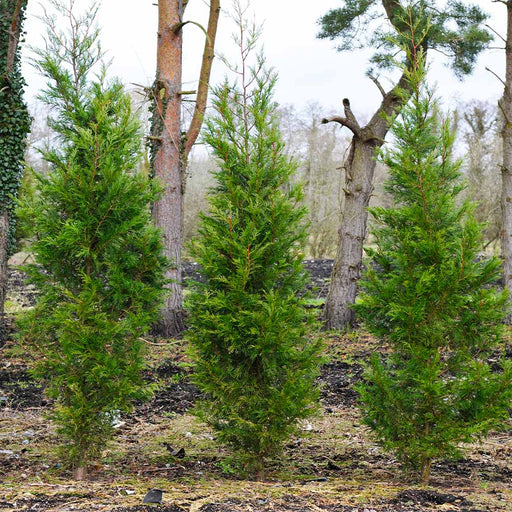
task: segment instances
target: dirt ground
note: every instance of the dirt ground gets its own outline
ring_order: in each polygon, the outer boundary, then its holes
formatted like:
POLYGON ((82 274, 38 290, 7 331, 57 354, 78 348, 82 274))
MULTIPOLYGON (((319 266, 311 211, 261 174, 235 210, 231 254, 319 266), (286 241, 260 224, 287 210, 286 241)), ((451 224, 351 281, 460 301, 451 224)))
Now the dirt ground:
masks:
MULTIPOLYGON (((182 341, 148 340, 148 367, 146 378, 157 386, 152 401, 138 404, 132 414, 122 416, 115 438, 100 460, 91 467, 88 481, 76 482, 61 462, 57 447, 59 442, 54 425, 44 416, 52 404, 45 396, 43 387, 32 379, 21 349, 12 341, 0 348, 0 511, 219 512, 322 512, 407 512, 452 511, 459 512, 512 511, 512 422, 507 432, 494 433, 480 445, 466 446, 464 459, 457 461, 439 461, 434 465, 430 486, 419 485, 412 475, 405 475, 392 454, 383 452, 360 421, 354 384, 362 378, 363 363, 373 351, 383 349, 376 340, 359 331, 348 335, 327 337, 326 343, 330 361, 324 366, 320 377, 322 414, 302 424, 300 436, 291 439, 282 457, 272 462, 264 478, 257 480, 242 479, 229 463, 228 453, 215 443, 214 434, 190 413, 200 394, 190 381, 190 370, 182 341), (143 499, 150 488, 162 490, 162 504, 143 504, 143 499)), ((32 297, 11 297, 12 304, 30 303, 32 297)), ((328 273, 328 262, 317 265, 328 273)), ((321 289, 323 277, 319 278, 315 289, 321 289)))

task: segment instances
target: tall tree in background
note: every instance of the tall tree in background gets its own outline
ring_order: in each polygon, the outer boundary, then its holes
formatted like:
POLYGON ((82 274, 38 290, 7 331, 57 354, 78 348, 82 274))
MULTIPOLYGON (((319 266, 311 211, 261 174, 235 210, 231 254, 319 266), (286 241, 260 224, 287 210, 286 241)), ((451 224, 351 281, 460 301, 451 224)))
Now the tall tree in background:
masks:
POLYGON ((153 216, 155 223, 162 231, 166 256, 171 264, 167 274, 170 292, 163 309, 161 319, 154 332, 163 336, 175 336, 184 330, 184 321, 182 287, 183 198, 186 166, 189 153, 199 134, 205 112, 211 68, 214 56, 214 46, 220 9, 220 0, 210 0, 209 18, 193 118, 187 131, 183 130, 181 117, 182 97, 186 92, 182 90, 182 29, 188 22, 184 22, 184 14, 189 0, 159 0, 158 5, 159 12, 156 79, 153 88, 153 112, 151 145, 152 155, 152 173, 165 187, 163 197, 153 205, 153 216))
MULTIPOLYGON (((502 179, 501 204, 502 215, 501 230, 501 245, 503 261, 503 274, 504 284, 507 290, 512 291, 512 0, 508 0, 505 2, 507 10, 507 33, 505 43, 505 50, 506 66, 503 98, 500 101, 500 108, 504 118, 502 134, 503 142, 503 154, 501 171, 502 179)), ((509 310, 507 317, 507 323, 512 323, 512 311, 509 310)))
POLYGON ((23 163, 26 137, 30 129, 30 120, 26 105, 23 99, 23 92, 24 82, 20 72, 19 51, 19 43, 26 8, 28 0, 0 0, 0 347, 3 343, 5 334, 5 327, 4 308, 7 284, 7 265, 10 252, 13 246, 15 228, 13 213, 14 200, 17 195, 20 185, 24 167, 23 163))
MULTIPOLYGON (((424 50, 437 49, 450 57, 455 74, 460 77, 471 72, 477 56, 487 45, 492 38, 483 23, 488 16, 475 6, 465 6, 462 1, 453 0, 444 5, 434 0, 344 0, 344 6, 330 11, 320 20, 321 31, 318 37, 341 41, 337 49, 341 51, 367 47, 380 49, 370 60, 377 68, 386 69, 392 67, 392 58, 407 41, 411 41, 410 26, 420 31, 430 26, 427 38, 423 42, 424 50), (412 25, 408 20, 409 15, 413 20, 412 25), (386 18, 390 25, 383 24, 386 18), (383 23, 378 26, 378 19, 383 23)), ((398 113, 407 101, 407 95, 399 94, 399 90, 408 90, 409 86, 403 72, 395 86, 387 93, 375 77, 371 77, 382 94, 382 102, 366 126, 361 126, 353 112, 348 98, 343 100, 344 115, 324 119, 323 123, 336 122, 349 129, 353 135, 351 150, 345 165, 345 198, 342 224, 339 230, 339 243, 325 309, 326 328, 343 329, 353 322, 354 314, 351 308, 357 293, 357 284, 361 274, 362 252, 367 226, 367 208, 373 189, 373 179, 376 163, 375 152, 383 143, 389 128, 388 119, 398 113)), ((405 71, 412 69, 409 63, 405 71)))
POLYGON ((484 249, 499 242, 501 230, 501 219, 500 202, 501 180, 496 163, 500 161, 502 150, 501 137, 499 131, 502 126, 502 118, 498 115, 497 106, 492 104, 478 101, 473 101, 459 107, 459 127, 464 143, 465 158, 462 167, 467 184, 466 193, 472 201, 477 202, 475 213, 477 220, 483 224, 484 249))

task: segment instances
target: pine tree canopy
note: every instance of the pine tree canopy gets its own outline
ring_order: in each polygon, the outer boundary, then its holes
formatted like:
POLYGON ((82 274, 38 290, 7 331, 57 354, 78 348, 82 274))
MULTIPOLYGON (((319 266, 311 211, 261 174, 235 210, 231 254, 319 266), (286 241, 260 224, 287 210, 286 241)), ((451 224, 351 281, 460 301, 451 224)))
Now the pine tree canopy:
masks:
POLYGON ((372 57, 371 62, 381 68, 389 67, 393 62, 396 51, 407 46, 411 39, 409 27, 414 26, 423 33, 428 26, 428 34, 423 43, 424 49, 437 50, 450 58, 452 68, 458 77, 471 73, 479 53, 487 47, 493 36, 485 26, 488 15, 476 5, 457 0, 449 0, 445 3, 433 0, 343 0, 343 7, 332 9, 319 20, 321 30, 318 37, 337 41, 339 52, 356 48, 379 48, 372 57))

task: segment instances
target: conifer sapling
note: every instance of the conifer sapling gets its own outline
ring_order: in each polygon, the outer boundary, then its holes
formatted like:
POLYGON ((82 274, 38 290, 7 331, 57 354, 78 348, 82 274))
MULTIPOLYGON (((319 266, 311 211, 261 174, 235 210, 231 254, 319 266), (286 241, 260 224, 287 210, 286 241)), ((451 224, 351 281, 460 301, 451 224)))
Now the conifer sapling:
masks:
POLYGON ((204 139, 218 162, 219 170, 215 172, 216 183, 209 195, 209 212, 202 215, 199 235, 192 245, 192 255, 201 266, 206 282, 196 283, 188 301, 191 331, 188 335, 195 366, 195 381, 207 397, 197 409, 198 415, 217 431, 218 439, 234 448, 238 457, 249 471, 261 472, 265 460, 279 452, 283 444, 296 429, 298 420, 312 415, 318 392, 315 384, 321 346, 311 335, 312 319, 305 309, 305 300, 300 295, 306 283, 306 275, 302 264, 306 230, 301 188, 290 182, 295 166, 286 155, 277 122, 276 105, 272 98, 276 80, 275 74, 266 70, 261 56, 253 69, 245 61, 255 42, 254 31, 247 38, 241 23, 241 83, 232 84, 227 81, 213 90, 214 115, 207 121, 204 139))
POLYGON ((384 362, 375 355, 366 375, 366 383, 360 387, 363 414, 366 421, 386 448, 394 450, 407 467, 420 471, 424 482, 429 482, 432 460, 460 455, 460 444, 483 436, 507 418, 512 393, 510 364, 505 363, 498 373, 488 365, 488 355, 498 349, 502 338, 501 322, 505 313, 506 295, 496 289, 500 263, 495 257, 480 258, 482 227, 474 220, 472 203, 459 201, 459 193, 463 187, 459 170, 460 162, 452 158, 454 134, 449 122, 439 119, 437 104, 425 83, 426 69, 420 43, 412 41, 409 56, 415 63, 408 77, 412 92, 410 101, 392 125, 393 147, 381 154, 390 172, 386 187, 394 202, 393 208, 371 208, 377 226, 373 231, 376 247, 367 250, 370 260, 361 285, 362 292, 355 309, 371 332, 387 340, 392 352, 384 362))
POLYGON ((98 456, 112 433, 113 421, 118 411, 130 410, 133 400, 147 395, 140 373, 143 362, 143 342, 140 337, 155 319, 160 303, 165 265, 159 232, 152 226, 149 205, 155 198, 155 188, 149 179, 135 171, 142 147, 140 123, 132 111, 130 99, 118 81, 106 81, 104 69, 96 79, 91 79, 92 69, 99 60, 98 33, 94 26, 95 7, 80 17, 58 2, 53 2, 69 15, 72 25, 68 34, 57 31, 54 18, 49 18, 47 46, 38 52, 37 67, 48 80, 42 99, 52 108, 51 127, 56 135, 56 144, 42 153, 51 166, 49 176, 38 176, 39 191, 30 212, 33 219, 35 241, 33 247, 36 263, 26 269, 39 292, 35 308, 24 318, 21 325, 25 339, 36 355, 36 375, 47 381, 47 393, 56 400, 51 417, 56 421, 65 453, 79 479, 85 475, 88 461, 98 456))

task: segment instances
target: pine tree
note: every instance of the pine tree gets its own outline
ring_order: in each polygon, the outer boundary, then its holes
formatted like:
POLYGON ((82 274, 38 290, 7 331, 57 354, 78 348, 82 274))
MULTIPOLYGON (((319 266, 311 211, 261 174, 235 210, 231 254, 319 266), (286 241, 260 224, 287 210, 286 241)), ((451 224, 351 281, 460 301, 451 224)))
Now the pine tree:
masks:
POLYGON ((394 450, 406 466, 421 471, 423 481, 429 481, 432 460, 442 457, 459 456, 459 444, 483 436, 507 418, 512 390, 512 367, 504 363, 501 373, 492 371, 487 359, 490 353, 498 348, 502 339, 502 321, 505 314, 506 294, 497 290, 494 285, 499 276, 500 261, 495 258, 479 258, 482 226, 475 221, 471 202, 460 203, 458 196, 463 188, 459 172, 460 162, 452 158, 454 134, 448 121, 440 121, 436 102, 426 85, 423 53, 413 44, 414 69, 406 74, 412 93, 411 101, 393 123, 394 145, 382 157, 391 174, 385 188, 393 197, 394 205, 391 209, 373 208, 371 213, 377 223, 374 233, 377 248, 366 250, 371 260, 361 284, 362 293, 355 309, 371 331, 389 342, 392 352, 384 362, 375 356, 366 374, 366 382, 360 389, 364 418, 386 448, 394 450))
MULTIPOLYGON (((305 298, 300 296, 306 282, 302 249, 306 238, 305 211, 300 205, 303 191, 289 181, 296 168, 286 155, 278 127, 276 105, 272 99, 277 76, 265 69, 261 58, 255 69, 248 70, 245 60, 240 70, 243 82, 239 85, 226 82, 213 90, 213 104, 216 114, 207 121, 204 138, 217 160, 220 169, 214 174, 216 183, 209 195, 209 214, 202 214, 199 235, 190 248, 206 279, 204 284, 196 283, 188 301, 191 331, 188 335, 195 364, 195 381, 207 397, 197 410, 198 415, 216 430, 220 442, 231 445, 248 471, 261 471, 267 458, 275 455, 297 427, 297 420, 312 415, 318 393, 315 382, 319 364, 320 343, 310 336, 312 319, 305 309, 305 298)), ((252 48, 250 37, 246 47, 252 48)))
POLYGON ((57 33, 50 17, 47 47, 39 52, 38 68, 48 80, 48 86, 42 97, 52 109, 51 125, 58 139, 54 147, 42 152, 52 169, 48 177, 39 176, 39 193, 34 204, 30 205, 36 239, 33 248, 37 264, 28 267, 29 276, 39 291, 37 304, 22 322, 24 338, 36 355, 36 375, 47 381, 47 393, 57 401, 51 416, 56 421, 66 454, 78 479, 85 475, 87 462, 99 454, 112 433, 113 420, 118 410, 129 410, 133 400, 147 395, 140 373, 143 362, 143 342, 140 337, 156 318, 162 295, 165 265, 159 232, 152 226, 149 205, 155 198, 155 191, 148 178, 135 171, 142 147, 140 122, 132 111, 129 97, 119 82, 106 80, 104 71, 91 82, 91 73, 100 56, 96 30, 93 25, 95 8, 83 16, 68 16, 75 23, 67 34, 57 33))

